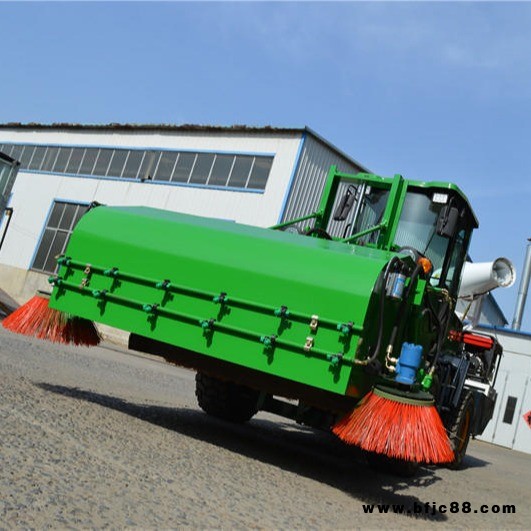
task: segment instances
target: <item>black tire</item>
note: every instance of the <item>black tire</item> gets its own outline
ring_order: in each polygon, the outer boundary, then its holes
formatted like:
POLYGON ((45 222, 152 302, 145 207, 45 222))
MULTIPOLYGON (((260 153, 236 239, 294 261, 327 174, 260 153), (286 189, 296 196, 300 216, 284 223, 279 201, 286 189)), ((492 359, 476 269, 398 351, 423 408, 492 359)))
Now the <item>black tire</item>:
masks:
POLYGON ((408 461, 391 458, 385 455, 371 452, 366 452, 365 455, 369 465, 374 471, 382 472, 401 477, 408 478, 415 476, 419 470, 420 464, 415 462, 408 461))
POLYGON ((196 395, 198 403, 202 410, 209 415, 228 421, 239 423, 244 423, 251 419, 258 411, 258 404, 259 392, 244 386, 210 376, 197 371, 196 378, 196 395))
POLYGON ((474 403, 473 394, 469 391, 464 390, 457 409, 450 417, 446 425, 449 437, 454 453, 454 461, 448 464, 448 468, 455 470, 463 468, 463 460, 469 443, 474 413, 474 403))

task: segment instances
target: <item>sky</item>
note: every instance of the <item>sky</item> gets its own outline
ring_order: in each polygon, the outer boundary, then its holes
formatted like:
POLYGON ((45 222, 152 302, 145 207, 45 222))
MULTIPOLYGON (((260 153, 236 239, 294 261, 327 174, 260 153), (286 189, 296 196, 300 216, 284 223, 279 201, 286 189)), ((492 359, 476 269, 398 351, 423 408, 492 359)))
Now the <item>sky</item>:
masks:
MULTIPOLYGON (((480 222, 469 251, 475 262, 507 256, 521 273, 531 223, 531 3, 521 2, 209 2, 0 2, 0 52, 3 60, 0 75, 0 122, 153 123, 276 126, 297 127, 307 125, 375 173, 387 176, 399 173, 408 179, 454 181, 468 196, 480 222)), ((493 292, 510 323, 519 287, 519 276, 514 287, 493 292)), ((522 328, 531 332, 531 303, 529 299, 522 328)))

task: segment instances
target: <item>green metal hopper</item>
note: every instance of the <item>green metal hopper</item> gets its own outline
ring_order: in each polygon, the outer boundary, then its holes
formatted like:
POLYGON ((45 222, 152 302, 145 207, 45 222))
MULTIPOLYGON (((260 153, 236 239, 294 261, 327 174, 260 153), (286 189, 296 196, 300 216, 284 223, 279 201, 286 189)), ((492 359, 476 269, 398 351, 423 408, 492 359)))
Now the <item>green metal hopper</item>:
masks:
POLYGON ((376 280, 389 258, 389 252, 287 233, 142 207, 100 207, 91 210, 81 219, 72 236, 64 257, 50 304, 53 308, 239 365, 336 393, 345 394, 350 383, 362 395, 371 384, 353 374, 358 343, 364 329, 376 280))

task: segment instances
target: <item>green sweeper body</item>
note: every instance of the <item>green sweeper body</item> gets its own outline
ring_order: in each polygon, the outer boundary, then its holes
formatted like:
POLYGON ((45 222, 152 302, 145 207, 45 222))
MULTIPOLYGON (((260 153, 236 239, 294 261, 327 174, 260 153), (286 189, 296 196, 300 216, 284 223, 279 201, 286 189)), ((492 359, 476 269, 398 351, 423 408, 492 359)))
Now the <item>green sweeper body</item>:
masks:
POLYGON ((84 215, 74 230, 56 276, 52 277, 51 308, 130 332, 130 347, 162 356, 169 361, 198 370, 198 402, 208 413, 231 420, 245 421, 262 408, 317 427, 327 428, 353 407, 377 384, 408 400, 432 398, 449 430, 460 431, 458 413, 471 402, 465 435, 481 433, 492 414, 495 396, 491 390, 500 349, 494 339, 464 332, 454 311, 470 237, 477 222, 465 196, 454 184, 407 181, 400 176, 385 178, 369 174, 346 175, 332 166, 317 211, 269 229, 143 207, 95 206, 84 215))

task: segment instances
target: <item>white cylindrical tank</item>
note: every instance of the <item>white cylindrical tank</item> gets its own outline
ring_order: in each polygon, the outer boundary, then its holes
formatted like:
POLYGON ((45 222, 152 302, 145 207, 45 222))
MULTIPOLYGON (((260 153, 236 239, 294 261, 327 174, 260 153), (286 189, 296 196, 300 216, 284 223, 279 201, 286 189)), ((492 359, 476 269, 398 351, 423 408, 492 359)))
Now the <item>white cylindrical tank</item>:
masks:
POLYGON ((516 277, 515 269, 511 261, 503 257, 501 257, 491 262, 474 263, 466 262, 463 269, 459 293, 459 297, 471 297, 475 295, 480 295, 499 287, 509 287, 514 284, 516 277))

